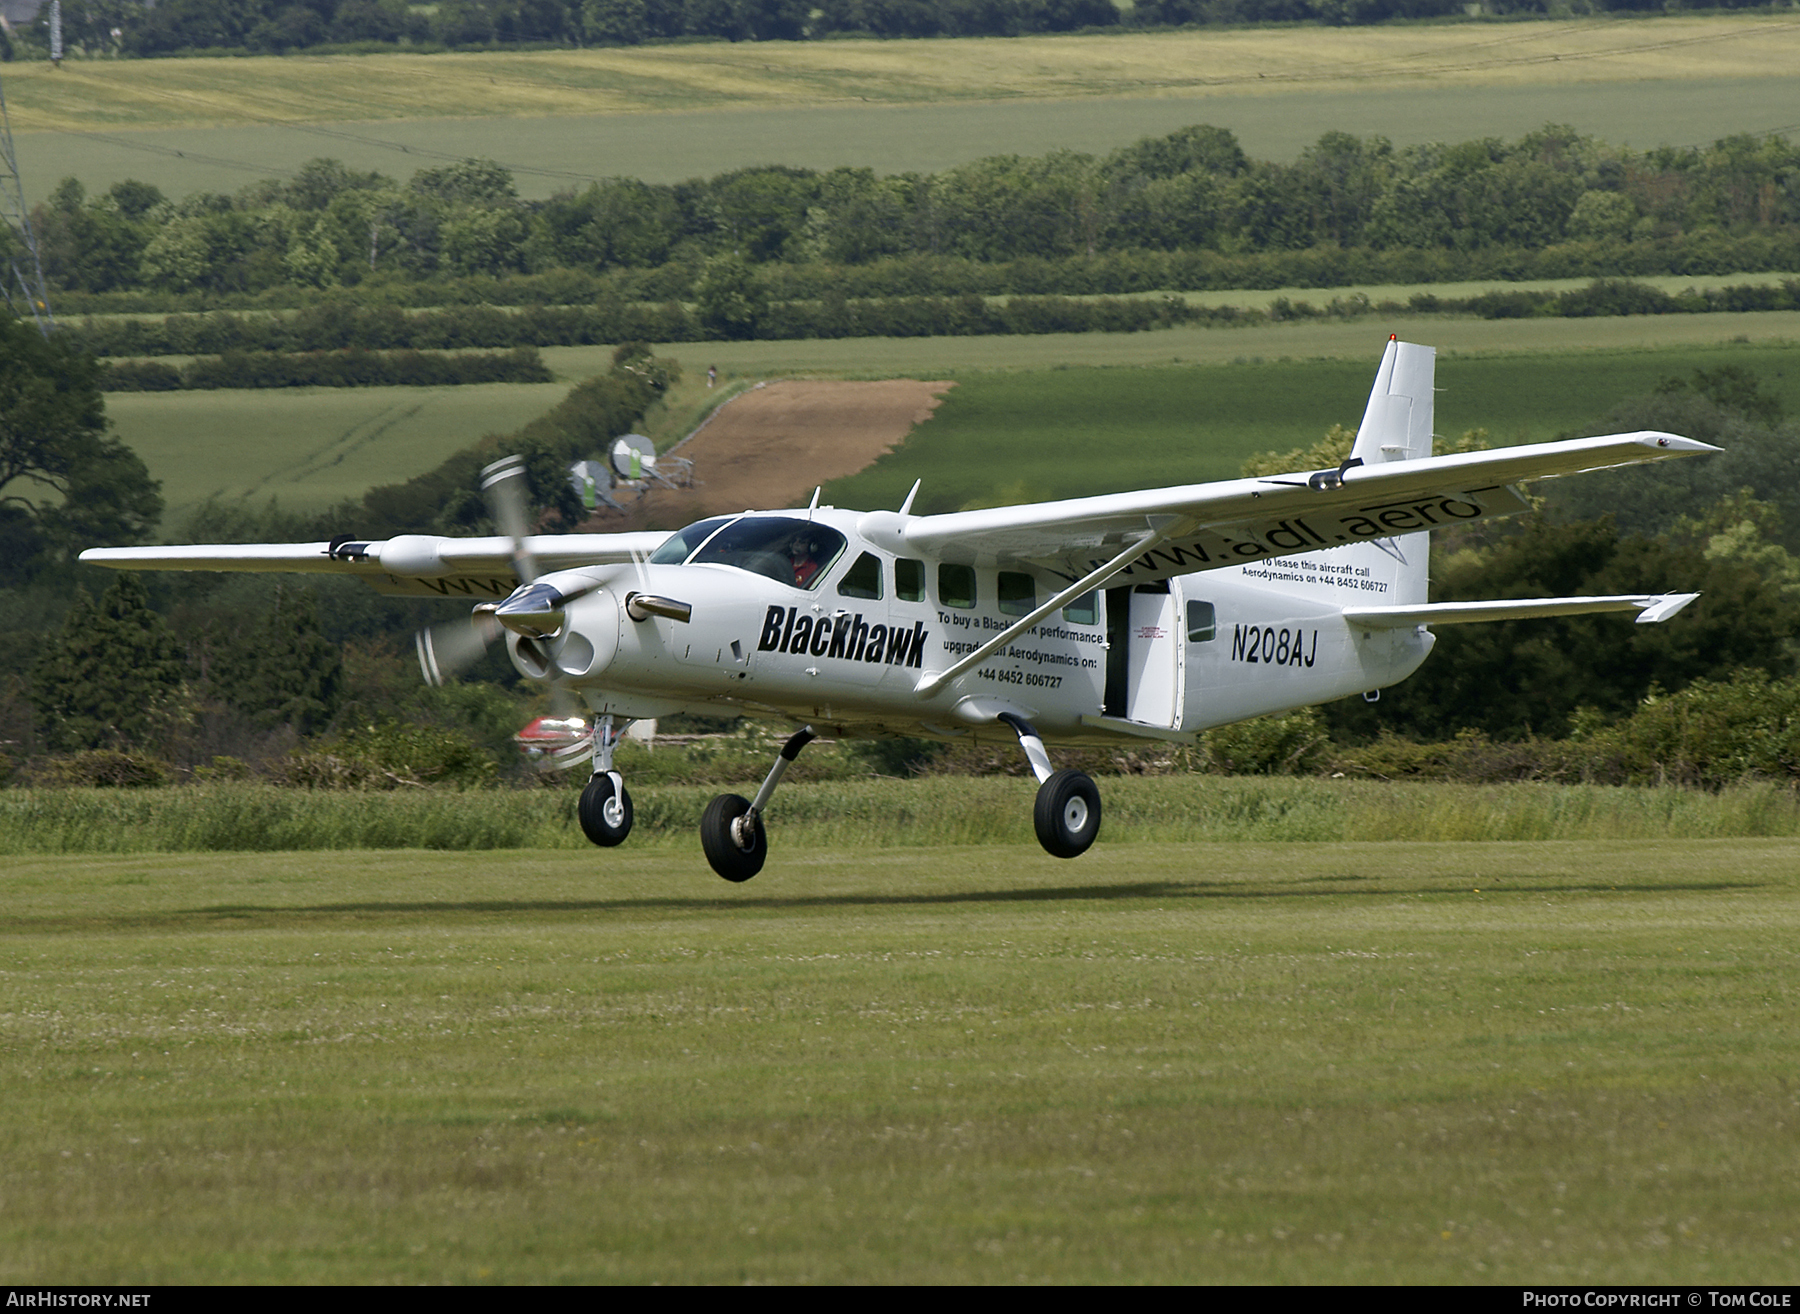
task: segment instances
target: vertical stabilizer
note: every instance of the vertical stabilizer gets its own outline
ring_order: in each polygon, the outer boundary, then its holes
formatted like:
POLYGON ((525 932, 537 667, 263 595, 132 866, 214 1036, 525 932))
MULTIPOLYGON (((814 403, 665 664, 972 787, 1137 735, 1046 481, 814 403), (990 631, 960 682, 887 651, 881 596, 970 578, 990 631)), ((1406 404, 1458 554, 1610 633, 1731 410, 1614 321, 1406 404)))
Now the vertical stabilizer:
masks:
MULTIPOLYGON (((1430 457, 1433 449, 1435 349, 1390 338, 1374 383, 1351 455, 1366 466, 1430 457)), ((1365 553, 1381 552, 1395 559, 1399 567, 1394 580, 1395 602, 1420 603, 1428 600, 1429 533, 1414 533, 1378 541, 1356 550, 1365 553)))
POLYGON ((1432 456, 1435 348, 1390 339, 1379 369, 1351 455, 1368 465, 1432 456))

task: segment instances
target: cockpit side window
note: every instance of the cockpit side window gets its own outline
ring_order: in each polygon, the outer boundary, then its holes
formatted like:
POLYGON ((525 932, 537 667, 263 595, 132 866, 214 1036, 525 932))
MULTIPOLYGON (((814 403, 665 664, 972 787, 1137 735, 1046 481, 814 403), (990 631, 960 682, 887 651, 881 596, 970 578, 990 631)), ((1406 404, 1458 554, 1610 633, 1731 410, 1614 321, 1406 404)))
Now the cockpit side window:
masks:
POLYGON ((693 564, 720 564, 738 567, 804 590, 816 588, 847 547, 846 536, 823 524, 784 517, 744 516, 714 534, 691 558, 693 564))
POLYGON ((863 552, 839 580, 837 591, 841 597, 870 600, 880 600, 883 595, 883 585, 881 561, 870 552, 863 552))
POLYGON ((679 564, 686 561, 693 552, 719 529, 730 522, 733 517, 717 517, 696 522, 673 534, 661 544, 648 560, 654 564, 679 564))
POLYGON ((925 566, 923 561, 903 558, 895 561, 895 577, 896 595, 901 601, 922 602, 925 596, 925 566))

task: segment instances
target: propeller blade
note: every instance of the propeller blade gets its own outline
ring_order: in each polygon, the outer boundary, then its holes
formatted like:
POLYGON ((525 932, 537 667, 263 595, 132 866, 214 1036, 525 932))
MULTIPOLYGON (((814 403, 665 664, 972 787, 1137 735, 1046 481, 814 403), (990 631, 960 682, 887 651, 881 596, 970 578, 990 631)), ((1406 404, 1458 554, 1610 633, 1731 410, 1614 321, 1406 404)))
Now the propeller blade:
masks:
POLYGON ((549 693, 549 703, 552 715, 562 718, 587 717, 588 710, 583 699, 564 682, 559 680, 551 685, 549 693))
POLYGON ((538 567, 525 542, 530 526, 524 461, 518 455, 509 455, 485 467, 482 473, 482 485, 492 517, 501 532, 512 540, 512 553, 515 571, 522 583, 530 584, 539 574, 538 567))
POLYGON ((440 687, 456 674, 481 658, 490 644, 501 635, 501 626, 490 617, 478 615, 467 620, 447 622, 417 631, 415 645, 422 672, 427 684, 440 687))

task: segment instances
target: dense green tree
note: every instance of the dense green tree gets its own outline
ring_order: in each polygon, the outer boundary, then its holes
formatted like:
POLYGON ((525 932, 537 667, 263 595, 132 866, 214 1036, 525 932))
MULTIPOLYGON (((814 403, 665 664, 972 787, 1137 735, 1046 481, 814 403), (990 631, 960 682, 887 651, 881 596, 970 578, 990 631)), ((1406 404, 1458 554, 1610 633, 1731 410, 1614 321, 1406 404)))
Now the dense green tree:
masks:
POLYGON ((250 717, 259 730, 290 726, 304 736, 325 729, 344 699, 344 667, 340 648, 325 638, 320 623, 316 597, 312 590, 277 587, 271 609, 258 626, 217 627, 207 639, 207 679, 226 701, 250 717))
POLYGON ((1579 708, 1593 708, 1609 718, 1625 715, 1655 688, 1674 692, 1696 679, 1752 667, 1781 677, 1793 671, 1792 639, 1800 632, 1800 600, 1741 553, 1709 557, 1690 543, 1622 536, 1610 519, 1562 525, 1539 516, 1488 551, 1456 554, 1434 566, 1434 591, 1439 601, 1697 591, 1702 596, 1666 625, 1638 625, 1616 614, 1439 628, 1435 649, 1421 670, 1370 706, 1357 699, 1332 705, 1330 717, 1339 728, 1368 734, 1380 726, 1425 739, 1442 739, 1470 726, 1497 738, 1564 735, 1579 708))
POLYGON ((653 35, 649 22, 649 13, 645 0, 582 0, 580 11, 581 32, 587 44, 608 46, 639 44, 653 35))
POLYGON ((39 732, 52 750, 67 751, 100 748, 132 749, 150 746, 156 731, 176 709, 186 667, 182 650, 160 615, 150 608, 143 583, 136 574, 122 574, 97 603, 79 587, 60 629, 47 637, 33 673, 32 700, 39 714, 39 732))
POLYGON ((45 277, 52 285, 87 291, 106 291, 137 286, 142 253, 153 230, 143 219, 144 209, 139 209, 147 184, 124 182, 97 198, 88 198, 82 185, 74 178, 66 178, 51 194, 46 203, 35 208, 32 217, 45 277))
MULTIPOLYGON (((44 337, 28 323, 0 315, 0 509, 7 511, 12 543, 18 547, 22 537, 45 549, 71 550, 100 543, 126 544, 144 540, 163 510, 157 487, 137 455, 108 435, 96 359, 74 348, 63 334, 44 337)), ((13 580, 30 573, 40 562, 8 559, 5 564, 13 580)))
POLYGON ((1650 536, 1667 534, 1681 518, 1695 516, 1722 499, 1745 491, 1772 506, 1779 515, 1769 537, 1791 550, 1800 550, 1800 423, 1782 420, 1779 402, 1762 390, 1754 375, 1738 367, 1728 366, 1698 371, 1687 379, 1665 380, 1654 393, 1622 402, 1585 430, 1597 434, 1652 430, 1676 433, 1723 448, 1717 455, 1600 472, 1577 480, 1554 480, 1541 487, 1548 512, 1573 521, 1611 514, 1623 533, 1650 536))
POLYGON ((710 261, 696 286, 695 296, 701 321, 711 333, 724 338, 749 338, 754 336, 758 320, 767 311, 767 298, 758 284, 754 272, 746 261, 735 255, 724 255, 710 261))
MULTIPOLYGON (((349 285, 367 278, 502 277, 518 272, 658 270, 660 277, 619 285, 621 301, 688 300, 704 260, 731 251, 754 263, 862 265, 915 255, 1021 265, 977 290, 938 271, 916 287, 885 286, 867 295, 1127 291, 1216 285, 1231 277, 1329 284, 1335 279, 1454 278, 1466 271, 1570 273, 1612 269, 1785 268, 1800 237, 1800 149, 1777 137, 1730 139, 1710 147, 1637 153, 1607 147, 1554 124, 1519 139, 1430 144, 1396 151, 1387 141, 1328 131, 1293 164, 1248 160, 1230 132, 1200 125, 1134 143, 1101 160, 1071 152, 984 158, 936 174, 877 178, 869 171, 760 166, 665 186, 618 178, 541 202, 521 200, 507 171, 490 160, 423 169, 407 184, 327 160, 310 161, 293 180, 256 182, 233 196, 197 195, 170 202, 134 183, 89 200, 72 181, 41 208, 47 276, 53 288, 93 292, 148 288, 183 294, 349 285), (1150 252, 1263 258, 1235 272, 1210 259, 1181 264, 1136 258, 1150 252), (1065 262, 1058 287, 1034 286, 1028 271, 1045 258, 1065 262), (1112 258, 1090 286, 1070 261, 1112 258)), ((1605 296, 1587 296, 1584 313, 1664 313, 1692 306, 1616 282, 1605 296)), ((693 16, 670 0, 643 0, 644 23, 659 36, 688 31, 693 16)), ((1517 314, 1545 313, 1542 301, 1518 298, 1517 314)), ((1578 312, 1567 297, 1557 313, 1578 312)))

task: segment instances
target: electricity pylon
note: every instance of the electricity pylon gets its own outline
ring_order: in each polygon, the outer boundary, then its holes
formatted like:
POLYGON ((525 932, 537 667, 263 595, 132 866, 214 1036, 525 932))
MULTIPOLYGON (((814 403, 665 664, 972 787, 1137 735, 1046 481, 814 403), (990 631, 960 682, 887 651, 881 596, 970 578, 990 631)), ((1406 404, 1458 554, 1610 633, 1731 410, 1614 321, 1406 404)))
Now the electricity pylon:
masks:
POLYGON ((47 336, 55 326, 49 306, 36 240, 30 224, 5 102, 3 85, 0 85, 0 164, 0 212, 9 228, 8 257, 9 268, 4 283, 5 300, 12 311, 21 317, 26 307, 42 333, 47 336))

